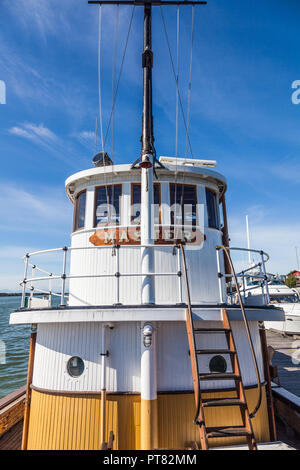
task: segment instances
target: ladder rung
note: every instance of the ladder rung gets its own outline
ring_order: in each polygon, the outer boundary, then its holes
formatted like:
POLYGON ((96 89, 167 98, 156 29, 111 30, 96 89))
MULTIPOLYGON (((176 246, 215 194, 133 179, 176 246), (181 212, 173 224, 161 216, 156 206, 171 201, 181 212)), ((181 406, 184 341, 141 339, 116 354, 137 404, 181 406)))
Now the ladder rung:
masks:
POLYGON ((231 329, 229 328, 194 328, 194 333, 203 333, 208 332, 208 333, 212 332, 217 333, 222 333, 231 332, 231 329))
POLYGON ((236 354, 236 351, 225 349, 198 349, 194 352, 196 352, 196 354, 229 354, 233 355, 236 354))
POLYGON ((206 373, 204 374, 199 374, 199 379, 202 380, 241 380, 241 376, 233 373, 206 373))
POLYGON ((235 436, 237 437, 246 436, 250 436, 253 434, 244 427, 232 426, 234 427, 216 427, 206 428, 207 434, 207 438, 218 438, 235 436))
POLYGON ((221 398, 219 399, 203 399, 202 401, 203 407, 210 407, 229 406, 241 406, 245 407, 246 403, 243 401, 237 398, 221 398))

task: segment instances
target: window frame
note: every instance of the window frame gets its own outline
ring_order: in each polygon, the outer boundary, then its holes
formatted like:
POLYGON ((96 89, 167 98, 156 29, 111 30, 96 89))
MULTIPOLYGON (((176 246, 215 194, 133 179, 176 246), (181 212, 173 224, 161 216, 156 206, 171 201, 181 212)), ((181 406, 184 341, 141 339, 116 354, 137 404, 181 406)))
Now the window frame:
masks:
MULTIPOLYGON (((123 193, 122 183, 115 183, 117 184, 113 184, 105 185, 106 184, 99 185, 94 187, 94 200, 93 219, 93 224, 95 229, 97 229, 98 228, 97 223, 97 218, 96 214, 97 206, 97 193, 98 189, 107 187, 108 188, 113 186, 117 187, 117 186, 121 188, 120 192, 119 213, 120 222, 117 222, 113 225, 117 226, 121 226, 122 206, 122 191, 123 193)), ((105 228, 105 225, 100 227, 105 228)), ((112 225, 107 225, 110 226, 112 225)))
MULTIPOLYGON (((130 225, 139 226, 141 225, 139 224, 133 224, 133 215, 132 211, 133 207, 133 187, 135 186, 139 186, 141 189, 141 183, 139 182, 132 182, 131 185, 131 201, 130 220, 130 225)), ((162 213, 161 194, 161 184, 158 182, 154 182, 153 185, 159 188, 159 219, 158 223, 155 223, 155 225, 161 225, 162 223, 162 213)), ((154 190, 153 192, 153 198, 154 196, 154 190)))
POLYGON ((220 221, 219 204, 219 200, 217 192, 213 189, 209 187, 206 186, 205 189, 206 212, 207 214, 207 227, 211 229, 219 230, 220 232, 220 221), (210 226, 209 223, 208 202, 207 204, 207 191, 208 191, 214 195, 215 204, 216 218, 216 226, 210 226))
POLYGON ((85 188, 77 193, 74 199, 74 204, 73 223, 73 232, 80 231, 78 230, 82 230, 85 228, 86 216, 86 203, 87 191, 85 188), (82 227, 78 227, 79 215, 79 203, 78 203, 80 195, 82 194, 85 193, 85 207, 84 224, 82 227))
MULTIPOLYGON (((175 219, 172 224, 171 206, 172 208, 171 193, 171 186, 179 186, 184 187, 182 186, 193 188, 195 196, 196 216, 196 223, 191 225, 192 229, 194 229, 198 224, 197 225, 198 219, 197 209, 198 199, 198 193, 197 188, 198 188, 197 184, 183 183, 178 183, 170 182, 169 185, 169 202, 170 222, 170 227, 172 227, 176 226, 175 221, 175 219)), ((174 202, 176 205, 175 196, 175 190, 174 193, 174 202)), ((184 213, 183 215, 183 223, 184 221, 184 213)), ((184 226, 184 224, 182 225, 180 226, 184 226)))

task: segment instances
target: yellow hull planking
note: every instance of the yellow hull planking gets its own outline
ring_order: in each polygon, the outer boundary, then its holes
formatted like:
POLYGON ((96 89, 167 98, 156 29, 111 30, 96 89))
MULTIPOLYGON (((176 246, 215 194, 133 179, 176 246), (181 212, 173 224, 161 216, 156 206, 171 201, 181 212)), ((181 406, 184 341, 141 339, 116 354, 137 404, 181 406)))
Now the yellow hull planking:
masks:
MULTIPOLYGON (((140 395, 107 395, 106 410, 106 441, 111 430, 115 434, 114 449, 120 449, 139 450, 151 442, 154 448, 181 448, 190 447, 191 443, 195 441, 199 442, 199 433, 197 427, 193 423, 195 408, 194 393, 166 393, 158 395, 157 403, 150 404, 146 401, 141 405, 140 395), (145 424, 153 406, 157 406, 158 423, 156 427, 158 435, 150 429, 145 424), (141 437, 141 421, 144 431, 141 437)), ((28 442, 28 449, 35 450, 89 450, 100 449, 101 399, 100 395, 49 393, 32 390, 28 442)), ((241 424, 240 411, 238 407, 220 407, 206 409, 206 426, 229 426, 241 424)), ((253 421, 255 436, 258 442, 269 442, 268 416, 266 398, 265 387, 263 387, 263 398, 261 407, 253 421)), ((215 446, 231 445, 245 442, 245 438, 210 439, 210 445, 215 446)), ((257 389, 245 389, 250 412, 256 404, 257 389)), ((212 398, 233 397, 233 391, 203 394, 203 398, 212 398)))

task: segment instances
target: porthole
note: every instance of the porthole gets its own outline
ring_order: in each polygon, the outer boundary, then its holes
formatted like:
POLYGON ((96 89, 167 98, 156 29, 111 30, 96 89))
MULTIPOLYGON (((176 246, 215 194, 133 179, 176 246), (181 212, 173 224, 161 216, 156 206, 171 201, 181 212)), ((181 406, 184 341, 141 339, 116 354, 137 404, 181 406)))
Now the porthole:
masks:
POLYGON ((83 360, 80 357, 76 356, 72 356, 68 361, 67 366, 67 370, 70 376, 73 377, 79 377, 84 371, 84 364, 83 360))
POLYGON ((219 355, 217 355, 212 358, 209 363, 209 368, 211 373, 225 373, 227 369, 227 363, 224 357, 219 355))

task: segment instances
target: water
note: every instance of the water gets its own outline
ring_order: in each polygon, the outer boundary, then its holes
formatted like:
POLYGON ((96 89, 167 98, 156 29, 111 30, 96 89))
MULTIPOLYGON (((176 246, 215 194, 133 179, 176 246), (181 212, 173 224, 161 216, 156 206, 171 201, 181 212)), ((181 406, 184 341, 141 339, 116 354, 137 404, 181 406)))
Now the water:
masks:
POLYGON ((27 372, 27 367, 29 347, 31 325, 9 325, 9 316, 12 311, 20 307, 21 297, 17 296, 15 297, 0 297, 0 398, 23 386, 26 382, 27 372), (3 343, 5 347, 5 362, 3 365, 3 355, 1 354, 3 343))

